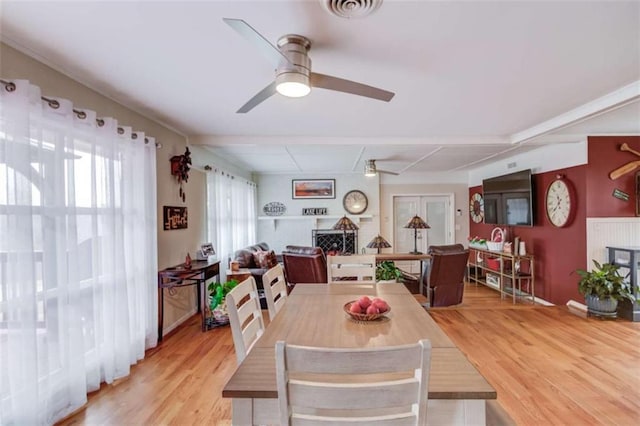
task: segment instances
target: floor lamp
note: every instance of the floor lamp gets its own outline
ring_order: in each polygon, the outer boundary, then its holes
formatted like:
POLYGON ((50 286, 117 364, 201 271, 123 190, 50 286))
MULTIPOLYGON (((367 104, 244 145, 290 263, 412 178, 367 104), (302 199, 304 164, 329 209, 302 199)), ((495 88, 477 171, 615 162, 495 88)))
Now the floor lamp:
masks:
POLYGON ((366 247, 369 248, 377 248, 377 254, 380 254, 380 249, 383 248, 389 248, 392 246, 385 239, 378 234, 378 235, 371 240, 366 247))
POLYGON ((410 252, 410 254, 423 254, 417 250, 417 229, 429 229, 430 227, 426 222, 417 215, 416 215, 403 227, 405 228, 414 229, 414 251, 410 252))
MULTIPOLYGON (((340 218, 338 222, 331 228, 334 230, 343 230, 343 244, 342 251, 344 255, 346 252, 346 230, 357 230, 360 228, 345 215, 344 217, 340 218)), ((354 252, 357 250, 354 246, 354 252)))

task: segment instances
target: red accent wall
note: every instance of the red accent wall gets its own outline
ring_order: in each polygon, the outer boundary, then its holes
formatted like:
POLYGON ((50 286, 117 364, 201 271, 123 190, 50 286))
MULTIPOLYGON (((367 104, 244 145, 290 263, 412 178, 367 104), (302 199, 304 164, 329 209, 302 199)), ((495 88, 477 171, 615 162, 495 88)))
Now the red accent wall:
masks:
POLYGON ((636 151, 640 152, 640 136, 626 137, 601 137, 589 137, 588 144, 587 185, 588 189, 587 200, 587 217, 635 217, 635 194, 634 181, 636 172, 640 171, 640 167, 626 174, 615 180, 611 180, 608 175, 611 171, 632 161, 640 160, 640 157, 630 152, 620 151, 619 147, 624 143, 636 151), (630 201, 623 201, 612 196, 614 189, 618 189, 630 195, 630 201))
MULTIPOLYGON (((625 142, 632 148, 640 152, 640 137, 590 137, 588 141, 588 164, 533 175, 535 198, 533 227, 508 226, 508 240, 512 241, 516 235, 527 244, 527 252, 535 254, 536 296, 556 304, 564 304, 571 299, 583 302, 584 298, 577 290, 578 276, 571 273, 578 268, 586 268, 586 217, 624 217, 635 216, 635 202, 634 181, 635 171, 613 181, 608 178, 609 172, 622 165, 640 158, 629 152, 620 152, 619 147, 625 142), (546 216, 544 200, 547 187, 555 178, 557 174, 563 174, 573 185, 576 195, 577 207, 574 219, 567 227, 557 228, 550 224, 546 216), (626 202, 613 197, 612 193, 616 187, 630 195, 630 200, 626 202)), ((470 220, 470 236, 489 238, 494 225, 477 224, 470 220)), ((469 197, 476 192, 482 193, 482 186, 469 187, 469 197)))

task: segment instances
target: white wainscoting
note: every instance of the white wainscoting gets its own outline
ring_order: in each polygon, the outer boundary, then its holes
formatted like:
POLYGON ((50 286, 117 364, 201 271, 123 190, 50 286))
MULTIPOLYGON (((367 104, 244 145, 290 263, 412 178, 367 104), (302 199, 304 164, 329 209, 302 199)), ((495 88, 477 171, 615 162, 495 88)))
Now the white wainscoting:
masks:
POLYGON ((640 245, 640 217, 627 217, 623 218, 617 217, 615 218, 587 218, 587 245, 586 256, 587 268, 590 270, 593 264, 592 259, 602 262, 608 262, 607 246, 636 246, 640 245))

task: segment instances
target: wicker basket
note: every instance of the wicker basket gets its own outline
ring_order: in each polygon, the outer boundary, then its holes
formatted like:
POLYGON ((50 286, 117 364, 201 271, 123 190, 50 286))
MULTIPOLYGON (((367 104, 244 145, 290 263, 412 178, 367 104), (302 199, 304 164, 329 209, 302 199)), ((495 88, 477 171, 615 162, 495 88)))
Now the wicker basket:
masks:
POLYGON ((491 236, 491 241, 487 241, 488 250, 493 251, 502 251, 504 243, 505 237, 504 231, 500 228, 497 227, 492 230, 491 236))
POLYGON ((501 242, 487 241, 487 246, 488 250, 493 251, 502 251, 503 249, 504 242, 500 241, 501 242))
POLYGON ((390 307, 387 311, 377 314, 359 314, 350 312, 349 308, 355 301, 355 300, 346 303, 343 307, 344 311, 356 321, 371 321, 376 320, 383 316, 389 312, 390 312, 390 307))

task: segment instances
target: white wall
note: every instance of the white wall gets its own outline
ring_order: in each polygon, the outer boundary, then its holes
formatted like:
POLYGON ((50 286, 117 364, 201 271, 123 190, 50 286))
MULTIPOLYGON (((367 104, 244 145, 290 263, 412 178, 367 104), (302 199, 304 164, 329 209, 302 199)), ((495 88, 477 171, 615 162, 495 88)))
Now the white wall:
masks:
MULTIPOLYGON (((343 197, 349 191, 355 189, 360 190, 365 193, 368 199, 368 209, 361 215, 368 218, 361 218, 359 222, 358 243, 359 251, 379 232, 380 210, 379 181, 378 177, 367 178, 361 173, 351 173, 347 174, 303 174, 260 174, 255 176, 255 180, 258 186, 258 200, 257 205, 259 218, 258 225, 258 240, 267 242, 276 252, 280 252, 288 245, 312 246, 312 229, 330 229, 342 215, 347 214, 343 207, 343 197), (336 199, 292 199, 292 179, 335 179, 336 199), (267 203, 275 201, 283 203, 287 209, 284 215, 272 220, 265 220, 263 208, 267 203), (304 207, 327 207, 327 217, 293 218, 301 215, 304 207)), ((349 215, 354 218, 354 222, 358 223, 358 217, 349 215)))

